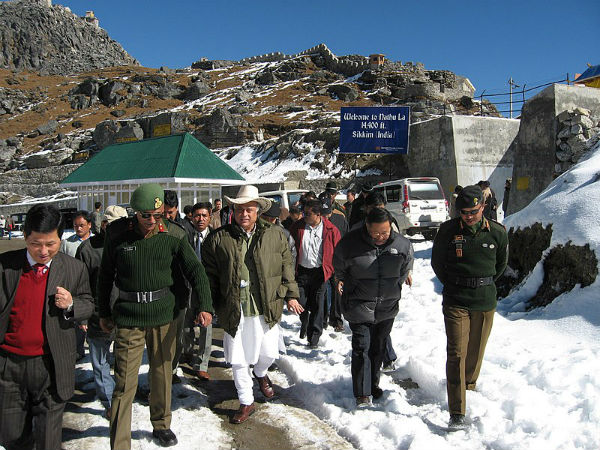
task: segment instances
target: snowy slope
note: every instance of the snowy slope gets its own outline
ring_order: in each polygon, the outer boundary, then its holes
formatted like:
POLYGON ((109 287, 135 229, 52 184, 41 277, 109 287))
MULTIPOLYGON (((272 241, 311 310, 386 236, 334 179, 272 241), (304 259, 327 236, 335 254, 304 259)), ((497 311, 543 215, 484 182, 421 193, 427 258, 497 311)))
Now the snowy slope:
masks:
MULTIPOLYGON (((572 335, 571 328, 557 328, 554 321, 534 316, 526 316, 515 319, 497 313, 476 392, 467 391, 467 414, 474 423, 468 430, 448 434, 444 429, 448 417, 445 384, 445 336, 441 306, 441 287, 430 267, 431 243, 413 241, 416 257, 413 288, 405 289, 392 334, 398 358, 396 370, 382 376, 381 387, 387 391, 382 399, 368 410, 355 410, 352 391, 350 369, 350 334, 325 333, 322 339, 323 348, 318 351, 309 351, 298 338, 299 324, 295 317, 285 316, 284 324, 287 329, 289 352, 280 365, 296 383, 297 394, 305 400, 306 406, 318 416, 332 423, 339 432, 362 449, 536 449, 600 449, 600 327, 590 327, 587 332, 572 335), (420 387, 411 389, 409 378, 420 387)), ((572 328, 586 327, 586 318, 573 319, 572 328)))
MULTIPOLYGON (((564 244, 569 241, 576 245, 588 244, 600 261, 600 142, 589 153, 587 157, 556 179, 537 197, 527 207, 505 219, 503 224, 509 229, 529 226, 538 221, 544 226, 551 223, 553 232, 549 249, 559 244, 564 244)), ((539 262, 524 281, 519 289, 502 302, 499 309, 515 315, 542 317, 549 319, 557 319, 556 327, 574 321, 573 316, 582 316, 585 320, 583 324, 569 326, 570 331, 577 332, 583 328, 600 326, 600 309, 596 307, 600 294, 600 277, 592 284, 584 288, 576 287, 573 291, 563 294, 545 308, 527 314, 521 313, 525 308, 525 302, 534 295, 543 281, 543 263, 539 262)))

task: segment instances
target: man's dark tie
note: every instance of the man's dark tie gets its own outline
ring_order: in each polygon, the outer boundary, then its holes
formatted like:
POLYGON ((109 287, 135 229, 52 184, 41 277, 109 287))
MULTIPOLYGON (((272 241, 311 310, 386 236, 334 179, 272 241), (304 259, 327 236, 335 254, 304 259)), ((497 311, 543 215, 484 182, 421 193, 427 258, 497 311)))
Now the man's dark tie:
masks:
POLYGON ((198 232, 197 237, 196 247, 195 251, 199 260, 201 260, 201 252, 202 238, 202 234, 198 232))

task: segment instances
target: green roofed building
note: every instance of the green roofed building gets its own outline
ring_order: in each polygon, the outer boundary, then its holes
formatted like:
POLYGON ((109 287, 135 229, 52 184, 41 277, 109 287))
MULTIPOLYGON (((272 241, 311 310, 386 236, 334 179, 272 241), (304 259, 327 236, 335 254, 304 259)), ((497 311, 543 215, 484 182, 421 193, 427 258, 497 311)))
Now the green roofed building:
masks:
POLYGON ((241 185, 246 183, 245 179, 189 133, 185 133, 111 145, 105 148, 69 175, 60 184, 64 187, 78 191, 78 209, 93 210, 93 206, 96 201, 101 202, 104 208, 110 205, 125 205, 129 203, 131 193, 141 184, 152 182, 161 184, 164 188, 177 191, 181 208, 202 201, 211 201, 221 197, 221 186, 226 185, 241 185))

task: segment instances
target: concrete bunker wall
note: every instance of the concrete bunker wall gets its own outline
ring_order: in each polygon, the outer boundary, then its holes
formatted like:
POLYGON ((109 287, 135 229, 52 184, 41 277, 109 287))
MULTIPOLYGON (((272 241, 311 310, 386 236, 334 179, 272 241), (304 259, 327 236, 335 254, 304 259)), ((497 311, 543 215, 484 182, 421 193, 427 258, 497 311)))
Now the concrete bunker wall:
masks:
POLYGON ((468 116, 445 116, 412 125, 410 131, 410 148, 407 162, 411 176, 434 176, 439 177, 448 199, 457 184, 465 186, 483 180, 489 180, 500 204, 503 197, 505 179, 512 175, 513 168, 512 145, 519 128, 519 120, 468 116))
POLYGON ((596 115, 600 115, 600 89, 556 84, 545 89, 527 102, 523 107, 520 130, 515 141, 513 177, 508 213, 511 214, 520 210, 526 206, 553 181, 556 158, 556 146, 558 122, 557 117, 561 112, 579 107, 585 108, 591 111, 596 115))

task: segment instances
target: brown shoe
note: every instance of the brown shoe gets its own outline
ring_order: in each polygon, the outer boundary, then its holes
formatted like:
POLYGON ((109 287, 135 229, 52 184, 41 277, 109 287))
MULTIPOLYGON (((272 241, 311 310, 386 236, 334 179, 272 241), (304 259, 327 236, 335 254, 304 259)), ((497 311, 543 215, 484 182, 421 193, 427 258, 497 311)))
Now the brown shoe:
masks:
POLYGON ((272 398, 275 395, 272 383, 268 376, 269 375, 266 375, 262 377, 258 377, 253 370, 253 375, 257 380, 259 384, 260 389, 264 396, 268 399, 272 398))
POLYGON ((371 402, 370 398, 367 396, 358 396, 360 397, 356 397, 356 404, 358 408, 363 408, 368 407, 372 405, 371 402))
POLYGON ((230 420, 231 423, 236 424, 240 424, 244 422, 255 412, 255 407, 253 402, 251 405, 244 405, 240 404, 240 408, 238 410, 230 420))
POLYGON ((196 377, 200 379, 202 381, 209 381, 210 379, 208 372, 204 371, 196 371, 194 372, 196 376, 196 377))

